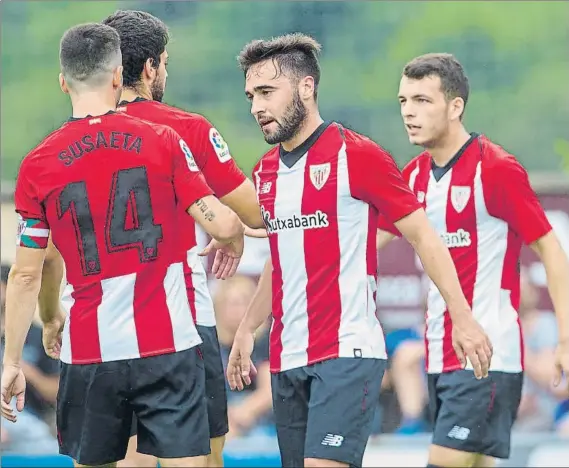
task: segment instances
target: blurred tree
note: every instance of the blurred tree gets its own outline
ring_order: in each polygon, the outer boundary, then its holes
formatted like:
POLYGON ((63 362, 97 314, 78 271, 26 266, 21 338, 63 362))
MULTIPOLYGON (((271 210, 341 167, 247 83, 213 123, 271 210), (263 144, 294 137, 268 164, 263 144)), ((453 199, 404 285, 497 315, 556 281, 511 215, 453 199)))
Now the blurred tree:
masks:
POLYGON ((427 52, 442 51, 454 53, 463 63, 470 78, 472 90, 465 121, 470 129, 486 133, 513 153, 531 170, 557 170, 563 167, 564 148, 569 138, 569 59, 567 55, 569 2, 243 2, 167 2, 115 1, 101 2, 40 1, 2 3, 1 59, 2 71, 2 179, 14 179, 20 159, 48 133, 59 126, 70 113, 69 103, 58 87, 58 43, 63 30, 77 23, 99 21, 119 8, 146 10, 164 19, 171 28, 170 63, 166 102, 205 115, 218 127, 230 144, 233 155, 244 170, 249 171, 267 147, 255 123, 243 94, 243 74, 238 70, 235 58, 245 43, 253 39, 297 31, 313 34, 323 45, 320 102, 324 118, 337 120, 375 139, 392 152, 401 166, 420 150, 408 144, 401 121, 396 96, 402 66, 414 56, 427 52))

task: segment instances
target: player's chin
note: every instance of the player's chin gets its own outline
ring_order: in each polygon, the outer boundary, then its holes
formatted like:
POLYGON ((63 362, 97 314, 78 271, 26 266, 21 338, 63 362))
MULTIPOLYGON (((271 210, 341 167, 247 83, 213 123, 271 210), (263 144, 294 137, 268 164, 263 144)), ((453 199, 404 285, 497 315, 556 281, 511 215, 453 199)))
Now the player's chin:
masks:
POLYGON ((423 146, 427 143, 428 139, 425 138, 417 135, 408 135, 409 141, 412 144, 418 146, 423 146))

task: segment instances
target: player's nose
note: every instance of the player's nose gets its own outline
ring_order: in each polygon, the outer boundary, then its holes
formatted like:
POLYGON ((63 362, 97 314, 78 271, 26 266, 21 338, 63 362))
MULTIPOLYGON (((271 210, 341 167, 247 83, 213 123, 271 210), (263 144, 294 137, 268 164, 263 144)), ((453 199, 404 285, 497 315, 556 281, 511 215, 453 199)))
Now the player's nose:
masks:
POLYGON ((405 118, 411 117, 415 116, 415 112, 412 104, 407 101, 408 102, 401 103, 401 115, 405 118))
POLYGON ((259 118, 264 111, 265 110, 260 104, 260 100, 253 97, 252 101, 251 102, 251 111, 250 109, 251 114, 259 118))

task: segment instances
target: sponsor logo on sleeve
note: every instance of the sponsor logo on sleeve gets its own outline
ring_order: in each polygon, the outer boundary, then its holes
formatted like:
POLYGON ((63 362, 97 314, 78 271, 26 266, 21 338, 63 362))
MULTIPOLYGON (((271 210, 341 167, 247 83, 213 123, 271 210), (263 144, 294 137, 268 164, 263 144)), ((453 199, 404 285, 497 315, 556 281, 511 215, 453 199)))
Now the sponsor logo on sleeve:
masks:
POLYGON ((179 144, 185 156, 188 167, 190 171, 195 172, 199 172, 199 168, 196 163, 192 153, 185 141, 182 139, 180 139, 179 144))
POLYGON ((212 127, 209 132, 209 139, 212 146, 220 162, 224 163, 230 160, 231 156, 229 148, 227 144, 221 135, 216 129, 212 127))

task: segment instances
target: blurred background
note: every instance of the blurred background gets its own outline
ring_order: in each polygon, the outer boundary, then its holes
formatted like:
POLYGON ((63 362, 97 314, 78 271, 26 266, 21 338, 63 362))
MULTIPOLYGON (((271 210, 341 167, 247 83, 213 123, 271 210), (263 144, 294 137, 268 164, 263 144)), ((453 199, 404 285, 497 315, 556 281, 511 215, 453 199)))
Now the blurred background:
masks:
MULTIPOLYGON (((335 120, 372 138, 391 151, 401 167, 420 151, 409 145, 399 114, 397 91, 402 66, 413 57, 428 52, 452 52, 464 64, 472 89, 466 113, 467 129, 484 133, 518 157, 527 169, 550 219, 569 255, 569 2, 411 2, 405 1, 351 2, 250 2, 246 1, 160 2, 114 1, 96 2, 1 2, 1 196, 2 310, 4 305, 5 278, 15 251, 16 218, 12 201, 13 186, 21 158, 70 115, 70 103, 58 86, 58 42, 65 29, 78 23, 101 20, 118 9, 141 9, 156 15, 169 25, 172 35, 165 102, 206 116, 222 133, 240 167, 248 173, 267 147, 251 115, 243 91, 243 77, 234 59, 247 41, 297 31, 313 35, 323 46, 320 107, 323 118, 335 120)), ((425 278, 414 253, 404 241, 395 241, 380 254, 378 306, 386 332, 391 365, 379 396, 375 434, 368 446, 364 466, 425 466, 430 427, 425 412, 422 331, 425 278)), ((556 324, 545 287, 544 269, 531 252, 524 250, 522 320, 526 335, 526 387, 517 424, 512 457, 502 466, 569 466, 569 395, 553 387, 532 370, 549 365, 556 340, 556 324)), ((70 462, 58 457, 52 412, 57 388, 58 363, 45 357, 41 344, 41 330, 37 327, 31 330, 26 347, 26 374, 29 385, 28 408, 16 425, 2 423, 3 466, 61 466, 70 462)), ((252 388, 243 394, 230 393, 230 431, 226 459, 226 466, 280 466, 272 420, 266 336, 260 332, 255 354, 259 374, 252 388)), ((252 295, 269 249, 264 240, 249 240, 238 276, 230 281, 211 283, 221 344, 227 356, 238 321, 252 295)))

